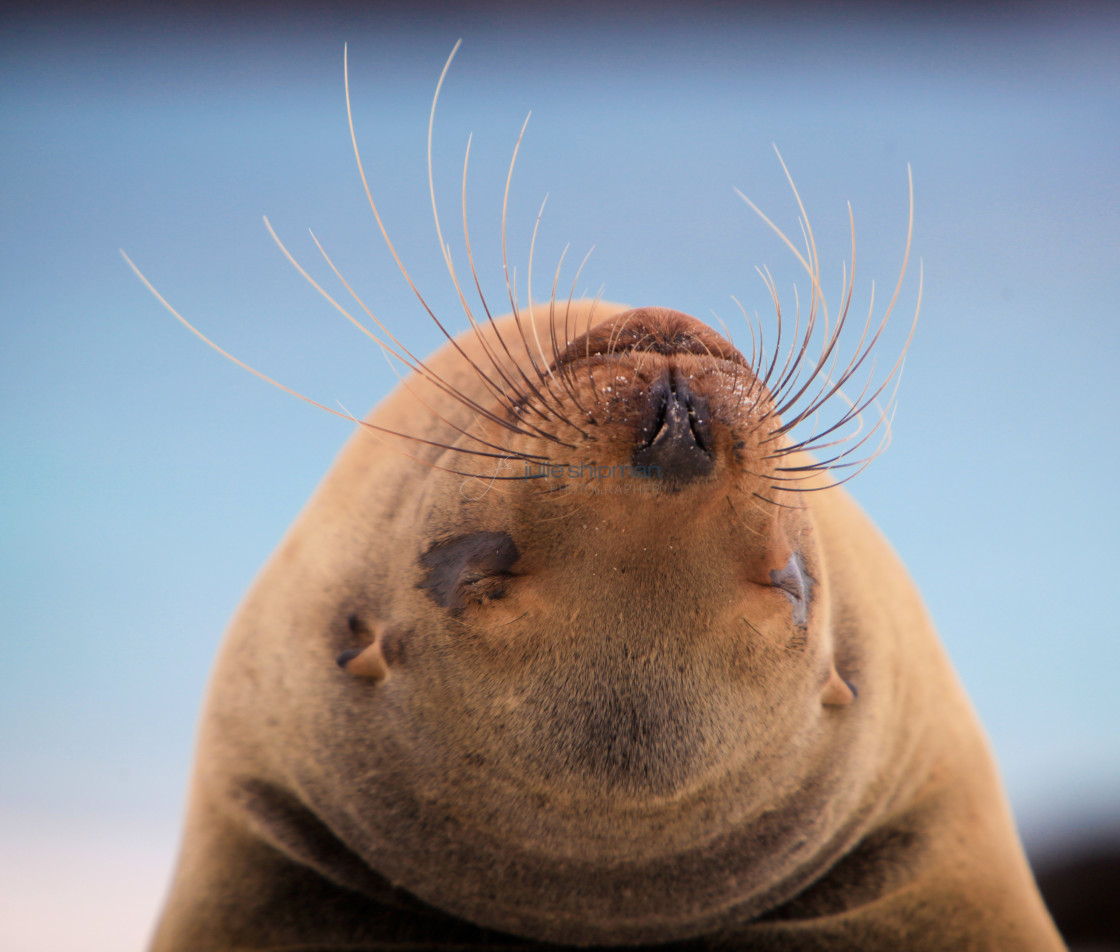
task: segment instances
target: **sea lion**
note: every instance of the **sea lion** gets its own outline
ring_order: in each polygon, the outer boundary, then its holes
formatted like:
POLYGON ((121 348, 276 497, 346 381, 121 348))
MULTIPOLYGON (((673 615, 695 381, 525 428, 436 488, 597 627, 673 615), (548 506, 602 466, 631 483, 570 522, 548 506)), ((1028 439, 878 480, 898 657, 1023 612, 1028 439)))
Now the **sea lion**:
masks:
MULTIPOLYGON (((654 946, 767 950, 1055 950, 1063 947, 1032 882, 984 739, 912 584, 890 548, 837 482, 846 449, 819 451, 837 435, 830 425, 799 441, 790 433, 855 376, 876 337, 830 377, 842 320, 828 332, 818 360, 805 358, 822 300, 809 230, 810 318, 790 350, 756 348, 749 357, 700 321, 671 309, 553 299, 496 321, 482 318, 424 362, 405 355, 415 371, 358 429, 248 595, 226 637, 205 704, 184 843, 153 951, 249 949, 347 950, 654 946)), ((868 406, 875 391, 840 415, 844 423, 868 406)))

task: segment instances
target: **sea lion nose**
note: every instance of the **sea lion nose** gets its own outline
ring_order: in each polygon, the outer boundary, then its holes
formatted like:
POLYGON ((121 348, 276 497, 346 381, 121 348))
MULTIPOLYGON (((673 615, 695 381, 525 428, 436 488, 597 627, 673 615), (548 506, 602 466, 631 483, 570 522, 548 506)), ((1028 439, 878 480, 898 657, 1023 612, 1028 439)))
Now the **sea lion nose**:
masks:
POLYGON ((644 421, 637 433, 636 445, 632 455, 633 464, 644 468, 647 475, 664 480, 672 490, 710 474, 714 466, 708 401, 689 386, 687 380, 670 369, 646 393, 647 410, 644 421))

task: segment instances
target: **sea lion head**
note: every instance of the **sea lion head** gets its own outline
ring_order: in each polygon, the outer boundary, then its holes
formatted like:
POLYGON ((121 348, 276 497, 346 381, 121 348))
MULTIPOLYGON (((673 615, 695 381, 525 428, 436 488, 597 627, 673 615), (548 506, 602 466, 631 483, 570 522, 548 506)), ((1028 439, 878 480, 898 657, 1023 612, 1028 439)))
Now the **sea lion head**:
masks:
POLYGON ((842 711, 855 695, 837 672, 829 630, 827 574, 804 493, 781 490, 808 486, 776 410, 778 398, 729 341, 692 317, 659 307, 619 312, 569 340, 545 317, 553 345, 530 378, 496 362, 486 375, 515 392, 492 396, 468 425, 442 426, 459 436, 436 455, 399 515, 386 587, 397 595, 384 615, 360 627, 365 643, 339 657, 347 674, 345 716, 352 741, 337 768, 351 816, 363 801, 364 838, 377 844, 377 862, 418 896, 473 921, 549 940, 602 942, 694 934, 773 889, 775 869, 800 870, 806 835, 789 814, 818 811, 833 757, 820 758, 822 748, 844 747, 842 711), (726 853, 727 875, 689 882, 685 871, 702 856, 718 861, 726 853), (476 471, 464 476, 464 455, 499 446, 502 452, 473 458, 476 471), (394 781, 355 791, 354 777, 388 776, 394 781))
POLYGON ((792 435, 859 372, 882 332, 868 324, 849 364, 836 362, 853 286, 845 270, 843 307, 830 323, 815 242, 802 203, 803 252, 759 212, 797 258, 812 284, 807 318, 786 350, 775 282, 762 272, 777 312, 777 340, 768 352, 756 325, 750 359, 714 330, 678 311, 571 301, 532 307, 532 246, 526 311, 504 266, 513 316, 494 322, 470 253, 464 159, 464 244, 485 320, 473 313, 440 227, 431 162, 429 121, 429 186, 439 244, 471 329, 455 339, 404 269, 370 194, 351 122, 353 146, 372 211, 400 270, 449 343, 427 361, 414 356, 342 280, 380 334, 351 314, 280 248, 335 308, 413 371, 356 433, 248 597, 224 643, 204 717, 183 857, 153 948, 507 947, 490 929, 567 945, 630 945, 697 939, 706 947, 894 948, 903 934, 923 947, 1059 948, 1060 942, 1030 879, 981 737, 904 569, 828 473, 858 470, 857 451, 879 426, 843 450, 844 432, 882 393, 869 383, 838 420, 803 440, 792 435), (820 316, 824 340, 817 358, 806 358, 820 316))
POLYGON ((464 212, 464 239, 485 319, 472 312, 442 236, 428 162, 437 235, 471 330, 454 338, 404 269, 367 187, 371 210, 402 273, 449 343, 429 360, 418 359, 355 297, 379 334, 350 314, 283 251, 329 302, 413 371, 356 434, 244 603, 223 647, 199 744, 206 767, 192 814, 204 830, 221 814, 273 853, 383 907, 400 899, 385 882, 469 923, 549 942, 608 945, 661 942, 707 935, 775 909, 824 875, 866 830, 881 708, 854 697, 861 678, 861 641, 836 637, 832 616, 839 613, 814 497, 830 495, 830 466, 850 449, 819 463, 806 452, 830 444, 882 391, 865 389, 837 422, 800 441, 791 434, 854 376, 880 336, 868 323, 854 358, 838 370, 835 358, 852 291, 830 325, 811 228, 804 217, 805 254, 778 230, 813 284, 808 316, 787 351, 775 283, 763 274, 778 315, 776 342, 767 351, 758 327, 750 359, 714 330, 680 311, 557 300, 521 311, 506 271, 512 316, 495 322, 480 289, 464 212), (806 358, 820 314, 824 329, 819 358, 806 358))

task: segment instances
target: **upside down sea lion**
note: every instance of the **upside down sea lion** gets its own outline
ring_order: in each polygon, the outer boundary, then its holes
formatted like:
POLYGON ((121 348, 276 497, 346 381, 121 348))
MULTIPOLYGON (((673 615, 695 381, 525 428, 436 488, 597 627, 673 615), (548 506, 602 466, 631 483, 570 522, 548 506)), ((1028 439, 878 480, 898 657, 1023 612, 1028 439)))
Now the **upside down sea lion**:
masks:
POLYGON ((551 945, 806 950, 1052 950, 1062 948, 1027 868, 985 741, 910 581, 889 547, 830 474, 843 451, 822 462, 806 452, 831 442, 831 426, 797 442, 791 427, 821 407, 863 360, 829 379, 834 333, 816 362, 803 363, 809 329, 786 358, 742 353, 705 324, 676 311, 554 299, 547 304, 476 324, 427 360, 365 421, 248 594, 227 636, 208 694, 181 857, 152 950, 535 948, 551 945))

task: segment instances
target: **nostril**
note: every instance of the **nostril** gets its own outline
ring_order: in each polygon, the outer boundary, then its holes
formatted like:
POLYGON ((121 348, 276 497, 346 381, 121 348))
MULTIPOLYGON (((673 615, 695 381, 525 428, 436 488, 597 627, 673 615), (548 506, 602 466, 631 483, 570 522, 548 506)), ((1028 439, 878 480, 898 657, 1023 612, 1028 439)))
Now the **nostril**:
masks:
POLYGON ((709 421, 707 417, 697 410, 694 400, 687 401, 689 427, 697 445, 706 452, 711 451, 710 440, 709 421))
POLYGON ((684 378, 667 376, 650 390, 646 424, 640 430, 632 456, 634 465, 643 467, 647 473, 676 487, 711 473, 714 467, 714 455, 711 449, 710 419, 706 400, 693 392, 684 378))
POLYGON ((639 431, 644 434, 643 440, 639 442, 639 448, 650 447, 664 430, 669 404, 669 395, 661 392, 656 412, 653 418, 639 431))

